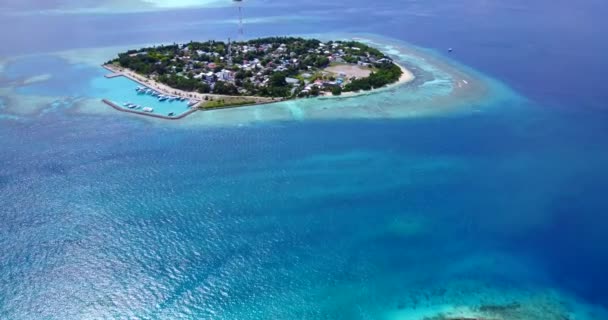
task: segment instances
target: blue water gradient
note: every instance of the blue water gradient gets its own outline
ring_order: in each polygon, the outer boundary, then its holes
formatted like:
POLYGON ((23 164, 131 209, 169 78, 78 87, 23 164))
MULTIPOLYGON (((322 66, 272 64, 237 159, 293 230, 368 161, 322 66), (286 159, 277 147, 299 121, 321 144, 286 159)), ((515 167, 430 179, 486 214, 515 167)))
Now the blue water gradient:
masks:
POLYGON ((89 53, 82 47, 185 40, 190 37, 233 36, 233 8, 174 10, 149 14, 10 15, 0 12, 0 30, 11 24, 13 32, 0 31, 0 54, 10 57, 31 53, 37 54, 0 63, 0 90, 9 85, 17 91, 0 91, 0 319, 420 319, 448 308, 518 305, 523 319, 608 320, 608 250, 607 246, 608 118, 602 86, 607 65, 601 53, 608 43, 602 36, 606 6, 592 0, 575 3, 506 1, 375 3, 356 0, 347 11, 342 4, 317 1, 286 3, 261 2, 246 10, 249 17, 259 18, 247 26, 248 35, 334 32, 377 33, 435 49, 428 53, 439 59, 448 45, 457 48, 450 58, 506 82, 528 99, 503 99, 515 93, 507 89, 462 112, 396 120, 266 121, 247 126, 211 127, 162 123, 112 112, 98 114, 82 112, 87 98, 97 98, 100 92, 123 95, 98 65, 72 62, 46 52, 71 49, 82 58, 89 53), (41 96, 42 113, 5 113, 21 99, 41 96), (149 22, 165 17, 163 27, 149 22), (286 22, 296 14, 301 20, 286 22))
MULTIPOLYGON (((4 149, 0 174, 1 201, 4 205, 0 237, 2 260, 2 314, 11 319, 37 318, 124 317, 162 318, 171 317, 250 319, 293 315, 304 318, 351 319, 379 317, 388 311, 423 305, 456 284, 467 280, 504 290, 563 287, 595 303, 605 303, 603 272, 607 256, 603 241, 605 229, 600 213, 608 209, 601 191, 606 187, 608 152, 593 136, 607 134, 606 119, 577 113, 557 114, 529 106, 528 110, 503 111, 465 117, 393 121, 344 121, 209 130, 153 129, 136 120, 46 117, 34 127, 16 123, 0 128, 4 149), (569 120, 585 118, 585 126, 569 120)), ((501 297, 487 293, 480 301, 500 301, 501 297)))

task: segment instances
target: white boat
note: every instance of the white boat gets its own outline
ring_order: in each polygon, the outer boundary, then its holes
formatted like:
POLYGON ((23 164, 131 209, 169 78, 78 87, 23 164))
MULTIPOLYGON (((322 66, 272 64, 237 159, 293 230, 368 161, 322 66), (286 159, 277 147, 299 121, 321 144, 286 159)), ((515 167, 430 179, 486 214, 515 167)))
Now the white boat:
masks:
POLYGON ((142 110, 142 111, 150 113, 154 111, 154 109, 149 107, 144 107, 142 110))
POLYGON ((163 95, 160 95, 158 98, 159 101, 163 101, 167 100, 167 97, 163 95))

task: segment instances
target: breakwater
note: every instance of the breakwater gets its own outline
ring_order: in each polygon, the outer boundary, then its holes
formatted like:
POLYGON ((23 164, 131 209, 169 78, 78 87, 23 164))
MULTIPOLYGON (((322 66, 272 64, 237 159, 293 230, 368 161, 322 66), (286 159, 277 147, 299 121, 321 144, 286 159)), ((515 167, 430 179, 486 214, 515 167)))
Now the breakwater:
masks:
POLYGON ((163 119, 168 120, 177 120, 182 119, 191 114, 197 111, 197 108, 192 108, 189 110, 176 116, 168 116, 152 113, 140 111, 136 110, 126 109, 116 104, 111 101, 106 99, 102 99, 102 102, 119 111, 123 112, 132 113, 140 115, 163 119))

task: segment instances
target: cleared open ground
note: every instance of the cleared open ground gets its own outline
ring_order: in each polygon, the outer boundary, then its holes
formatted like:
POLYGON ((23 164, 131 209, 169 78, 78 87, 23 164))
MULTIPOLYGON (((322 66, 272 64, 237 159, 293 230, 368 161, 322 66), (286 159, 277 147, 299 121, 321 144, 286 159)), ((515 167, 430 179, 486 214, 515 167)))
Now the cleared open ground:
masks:
POLYGON ((356 65, 337 65, 331 66, 326 68, 325 71, 333 73, 337 75, 344 74, 348 78, 363 78, 368 77, 371 73, 371 69, 369 68, 356 65))

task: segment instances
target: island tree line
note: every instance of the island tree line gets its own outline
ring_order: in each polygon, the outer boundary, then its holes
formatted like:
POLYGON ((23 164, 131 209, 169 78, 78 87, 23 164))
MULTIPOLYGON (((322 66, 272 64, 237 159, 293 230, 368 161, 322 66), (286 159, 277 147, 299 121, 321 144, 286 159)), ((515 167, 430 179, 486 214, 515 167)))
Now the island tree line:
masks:
POLYGON ((331 41, 325 42, 315 39, 307 39, 292 37, 271 37, 231 43, 219 41, 196 42, 148 47, 119 53, 118 58, 107 62, 128 69, 177 89, 194 92, 227 95, 244 95, 287 98, 313 96, 329 91, 335 95, 350 91, 370 90, 398 81, 402 74, 401 68, 379 50, 358 41, 331 41), (371 73, 367 77, 357 78, 331 74, 324 71, 329 65, 358 65, 370 69, 371 73))

